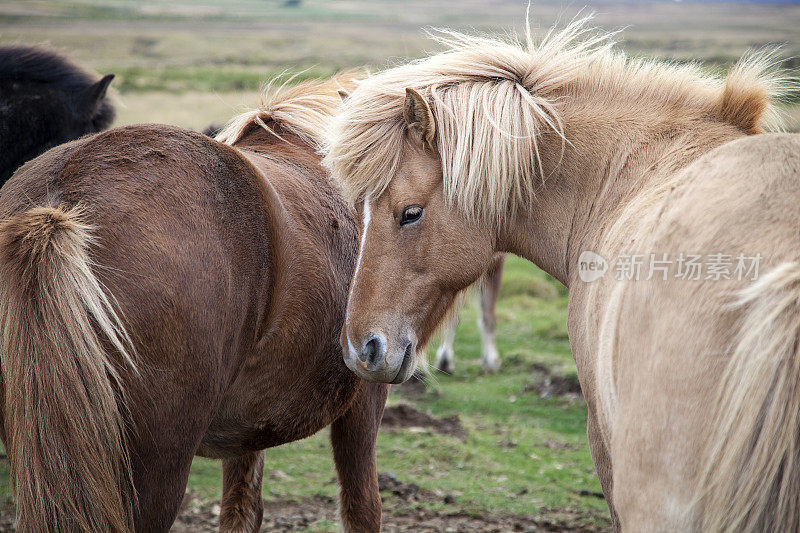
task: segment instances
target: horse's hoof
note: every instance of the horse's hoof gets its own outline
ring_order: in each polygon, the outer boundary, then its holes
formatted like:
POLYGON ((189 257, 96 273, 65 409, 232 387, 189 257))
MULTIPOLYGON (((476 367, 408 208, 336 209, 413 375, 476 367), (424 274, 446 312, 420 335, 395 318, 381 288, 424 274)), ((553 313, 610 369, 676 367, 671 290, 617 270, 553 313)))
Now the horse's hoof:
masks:
POLYGON ((435 366, 437 370, 446 374, 451 375, 454 373, 454 365, 452 361, 444 360, 437 362, 435 366))
POLYGON ((437 367, 438 372, 439 371, 446 374, 451 375, 454 373, 454 365, 447 364, 443 364, 437 367))
POLYGON ((496 357, 488 362, 484 358, 483 365, 483 372, 486 374, 495 374, 499 369, 501 365, 499 358, 496 357))
POLYGON ((448 352, 445 346, 441 346, 437 352, 434 364, 434 368, 439 371, 448 374, 454 374, 454 358, 452 352, 448 352))

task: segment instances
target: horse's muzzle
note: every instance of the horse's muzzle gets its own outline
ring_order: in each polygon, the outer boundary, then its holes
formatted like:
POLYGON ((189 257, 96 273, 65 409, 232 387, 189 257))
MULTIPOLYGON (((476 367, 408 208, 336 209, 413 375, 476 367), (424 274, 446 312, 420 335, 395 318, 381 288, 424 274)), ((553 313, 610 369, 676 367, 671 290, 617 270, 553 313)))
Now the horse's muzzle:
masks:
POLYGON ((348 337, 344 357, 347 367, 363 379, 368 381, 399 384, 412 377, 416 367, 416 343, 410 336, 406 335, 397 342, 388 342, 385 336, 380 333, 370 333, 356 346, 348 337))

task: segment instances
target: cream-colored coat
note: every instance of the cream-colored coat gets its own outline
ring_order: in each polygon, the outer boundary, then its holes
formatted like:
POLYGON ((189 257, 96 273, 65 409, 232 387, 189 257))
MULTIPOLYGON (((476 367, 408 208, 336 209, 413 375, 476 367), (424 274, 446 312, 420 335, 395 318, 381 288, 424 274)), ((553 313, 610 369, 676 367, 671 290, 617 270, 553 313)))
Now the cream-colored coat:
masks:
POLYGON ((800 521, 800 275, 800 135, 759 133, 770 124, 771 101, 781 84, 763 56, 742 60, 722 82, 692 69, 628 60, 601 44, 603 39, 585 38, 584 20, 536 45, 526 47, 449 33, 442 41, 451 49, 423 61, 391 69, 366 80, 351 94, 336 116, 325 161, 351 202, 365 213, 359 263, 351 288, 345 331, 347 365, 365 379, 390 380, 407 375, 407 353, 425 342, 457 292, 481 275, 495 252, 512 252, 531 260, 567 285, 569 292, 568 330, 581 385, 589 407, 588 434, 593 457, 615 524, 627 531, 750 530, 798 531, 800 521), (759 272, 739 279, 708 279, 707 264, 699 280, 676 279, 677 258, 684 254, 760 257, 759 272), (670 269, 649 279, 646 265, 639 280, 616 280, 617 261, 626 254, 667 254, 670 269), (604 257, 611 269, 592 283, 580 279, 580 256, 586 250, 604 257))

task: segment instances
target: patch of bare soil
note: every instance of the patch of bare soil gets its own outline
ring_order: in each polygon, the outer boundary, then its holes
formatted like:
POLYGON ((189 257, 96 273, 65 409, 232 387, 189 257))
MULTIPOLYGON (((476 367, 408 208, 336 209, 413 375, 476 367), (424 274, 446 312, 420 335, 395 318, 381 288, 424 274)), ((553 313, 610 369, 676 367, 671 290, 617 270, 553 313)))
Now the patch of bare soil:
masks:
MULTIPOLYGON (((337 502, 333 499, 323 496, 317 496, 301 502, 287 501, 264 501, 264 514, 260 532, 288 532, 313 530, 315 525, 320 525, 325 522, 339 522, 337 502)), ((210 503, 203 503, 195 497, 190 497, 184 503, 182 510, 171 529, 171 533, 195 533, 217 532, 220 510, 218 504, 210 503)))
POLYGON ((403 403, 397 405, 388 407, 383 411, 382 428, 417 430, 429 429, 440 434, 453 436, 462 439, 466 438, 466 433, 462 426, 458 415, 440 418, 435 417, 419 411, 407 404, 403 403))
POLYGON ((549 519, 543 516, 529 516, 505 514, 474 514, 463 511, 445 512, 419 508, 407 512, 401 511, 389 516, 384 513, 384 531, 395 532, 461 532, 466 531, 498 533, 513 532, 577 532, 594 533, 606 530, 591 524, 582 524, 578 515, 568 516, 567 511, 561 513, 558 519, 549 519))
MULTIPOLYGON (((406 502, 415 501, 420 501, 426 499, 434 499, 435 497, 432 492, 421 488, 414 483, 405 483, 398 480, 392 473, 378 473, 379 490, 385 496, 390 495, 401 500, 406 502)), ((444 498, 445 503, 452 503, 454 500, 452 496, 446 495, 444 498)))
POLYGON ((415 375, 404 383, 392 386, 392 392, 396 393, 410 400, 414 401, 419 399, 424 395, 429 392, 426 384, 421 378, 415 375))
POLYGON ((535 364, 533 367, 533 373, 531 381, 524 386, 522 392, 534 392, 543 398, 558 397, 567 397, 573 399, 577 399, 582 398, 582 394, 578 380, 574 377, 568 377, 552 374, 549 369, 545 365, 535 364))
POLYGON ((544 441, 537 444, 537 445, 553 450, 568 450, 573 451, 581 449, 584 446, 558 441, 548 439, 544 441))

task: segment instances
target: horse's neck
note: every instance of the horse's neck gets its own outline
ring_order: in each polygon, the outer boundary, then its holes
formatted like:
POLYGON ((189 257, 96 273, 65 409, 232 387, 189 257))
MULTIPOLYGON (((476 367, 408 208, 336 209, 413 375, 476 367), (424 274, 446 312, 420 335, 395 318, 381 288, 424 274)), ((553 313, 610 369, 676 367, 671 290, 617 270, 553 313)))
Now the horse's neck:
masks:
POLYGON ((716 122, 675 118, 668 120, 639 120, 604 118, 602 113, 591 117, 568 116, 565 121, 565 134, 570 143, 563 151, 559 140, 551 140, 552 146, 544 145, 541 150, 549 176, 539 190, 529 212, 520 214, 500 240, 503 247, 532 261, 568 286, 577 276, 578 258, 583 251, 608 252, 609 232, 615 232, 615 241, 621 243, 644 231, 679 178, 681 170, 707 152, 745 134, 732 126, 716 122))

